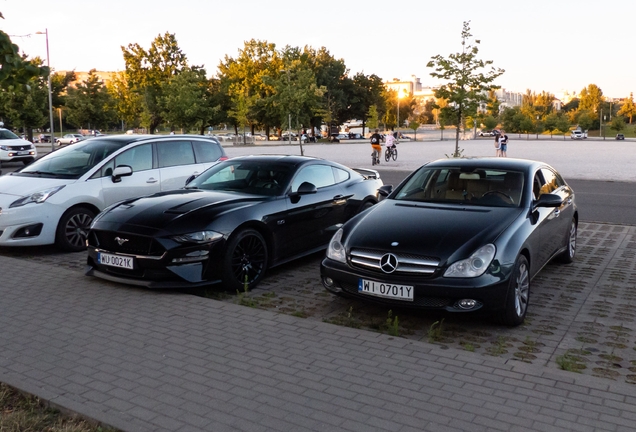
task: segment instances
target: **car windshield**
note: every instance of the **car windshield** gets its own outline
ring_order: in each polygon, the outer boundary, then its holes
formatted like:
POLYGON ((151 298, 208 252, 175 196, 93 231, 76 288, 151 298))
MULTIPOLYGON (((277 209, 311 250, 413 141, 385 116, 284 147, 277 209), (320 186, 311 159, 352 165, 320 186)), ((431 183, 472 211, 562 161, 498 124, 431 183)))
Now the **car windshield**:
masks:
POLYGON ((404 201, 410 201, 432 203, 453 203, 494 207, 519 207, 524 183, 524 174, 520 172, 485 168, 468 170, 460 167, 422 167, 405 183, 393 194, 393 199, 404 201))
POLYGON ((0 140, 15 139, 19 139, 19 137, 15 134, 12 132, 8 130, 0 130, 0 140))
POLYGON ((123 141, 112 141, 105 139, 94 139, 92 140, 82 141, 75 145, 62 148, 36 161, 19 171, 18 175, 44 175, 59 178, 72 179, 76 179, 80 177, 108 156, 128 144, 123 141))
POLYGON ((234 191, 248 194, 273 196, 278 195, 286 191, 292 175, 292 170, 288 165, 268 162, 250 161, 237 161, 230 160, 220 163, 206 171, 187 185, 187 188, 196 188, 204 190, 211 190, 234 191))

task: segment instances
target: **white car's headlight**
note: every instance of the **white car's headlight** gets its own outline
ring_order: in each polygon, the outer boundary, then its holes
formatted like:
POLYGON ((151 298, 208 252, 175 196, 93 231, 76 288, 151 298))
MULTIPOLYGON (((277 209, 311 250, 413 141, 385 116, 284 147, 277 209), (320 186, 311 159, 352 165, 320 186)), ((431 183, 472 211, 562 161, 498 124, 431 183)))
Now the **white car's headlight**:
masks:
POLYGON ((448 268, 444 274, 444 277, 471 278, 481 276, 487 269, 494 258, 496 250, 495 245, 489 244, 480 248, 472 254, 469 258, 455 262, 448 268))
POLYGON ((19 207, 27 204, 34 203, 40 203, 44 202, 53 195, 65 187, 65 185, 55 187, 51 188, 37 192, 19 199, 10 204, 9 208, 19 207))
POLYGON ((340 262, 346 262, 346 256, 345 249, 341 242, 343 231, 342 229, 339 229, 334 235, 330 241, 327 249, 326 256, 330 259, 340 262))
POLYGON ((200 244, 213 242, 222 239, 223 235, 217 232, 213 231, 199 231, 190 233, 174 236, 170 237, 174 240, 180 243, 198 243, 200 244))

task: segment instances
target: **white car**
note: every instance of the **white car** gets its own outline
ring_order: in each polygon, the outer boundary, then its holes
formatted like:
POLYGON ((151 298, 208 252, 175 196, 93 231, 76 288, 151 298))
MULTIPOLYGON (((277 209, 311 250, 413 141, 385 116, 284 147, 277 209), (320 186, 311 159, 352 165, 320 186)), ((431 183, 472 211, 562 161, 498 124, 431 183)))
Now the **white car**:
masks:
POLYGON ((0 128, 0 167, 3 162, 13 162, 15 161, 22 162, 26 165, 32 162, 37 156, 37 151, 35 146, 30 142, 19 137, 8 129, 0 128))
POLYGON ((82 140, 86 138, 82 135, 80 134, 65 134, 64 136, 60 138, 56 138, 56 144, 59 146, 73 144, 82 140))
POLYGON ((156 136, 148 135, 119 135, 93 138, 54 151, 20 170, 0 177, 0 246, 26 246, 56 244, 61 250, 78 251, 85 249, 86 236, 94 216, 109 205, 125 199, 183 187, 190 176, 199 174, 219 161, 227 159, 223 149, 217 140, 201 136, 189 135, 156 136))
POLYGON ((584 137, 584 135, 582 131, 578 130, 573 130, 575 131, 571 131, 571 139, 583 139, 584 137))

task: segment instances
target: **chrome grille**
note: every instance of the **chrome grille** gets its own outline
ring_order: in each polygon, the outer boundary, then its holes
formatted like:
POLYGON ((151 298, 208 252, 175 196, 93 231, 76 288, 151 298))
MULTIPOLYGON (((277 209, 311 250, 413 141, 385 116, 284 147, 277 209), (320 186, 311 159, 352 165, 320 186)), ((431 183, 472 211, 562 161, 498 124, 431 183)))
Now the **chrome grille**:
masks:
POLYGON ((89 244, 109 252, 135 255, 154 256, 160 256, 165 252, 164 248, 150 237, 141 236, 132 234, 107 231, 99 231, 91 230, 92 238, 89 238, 89 244), (128 240, 120 245, 115 239, 117 236, 128 240))
POLYGON ((397 257, 398 261, 398 265, 393 274, 407 274, 430 275, 434 274, 439 265, 439 259, 432 257, 420 256, 409 254, 403 254, 384 251, 361 249, 352 249, 349 255, 349 260, 352 266, 368 270, 378 271, 384 273, 381 268, 380 263, 381 258, 386 254, 391 253, 397 257))

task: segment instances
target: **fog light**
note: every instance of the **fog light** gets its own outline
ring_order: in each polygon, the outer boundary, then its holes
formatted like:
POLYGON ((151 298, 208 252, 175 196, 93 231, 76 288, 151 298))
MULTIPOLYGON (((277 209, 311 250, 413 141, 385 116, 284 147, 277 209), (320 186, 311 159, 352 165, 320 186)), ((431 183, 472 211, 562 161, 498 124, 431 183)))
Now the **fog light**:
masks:
POLYGON ((329 288, 332 287, 333 287, 334 283, 333 279, 332 279, 329 277, 323 277, 323 282, 324 286, 329 288))
POLYGON ((457 302, 457 304, 461 309, 468 310, 473 309, 477 306, 478 302, 476 300, 470 299, 462 299, 457 302))

